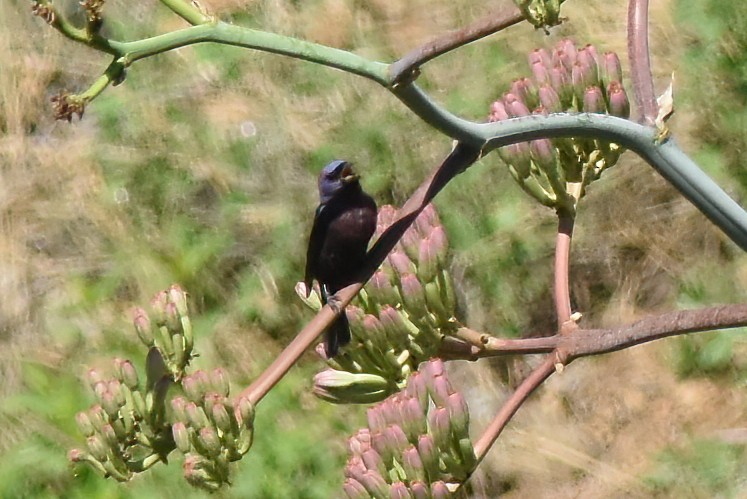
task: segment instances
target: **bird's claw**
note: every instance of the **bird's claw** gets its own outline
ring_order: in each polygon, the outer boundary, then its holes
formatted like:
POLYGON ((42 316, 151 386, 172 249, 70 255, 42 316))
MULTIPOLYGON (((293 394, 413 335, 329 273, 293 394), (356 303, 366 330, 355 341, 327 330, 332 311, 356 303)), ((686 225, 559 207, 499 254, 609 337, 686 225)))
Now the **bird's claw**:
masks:
POLYGON ((327 303, 335 314, 339 314, 342 309, 342 299, 335 294, 327 296, 327 303))

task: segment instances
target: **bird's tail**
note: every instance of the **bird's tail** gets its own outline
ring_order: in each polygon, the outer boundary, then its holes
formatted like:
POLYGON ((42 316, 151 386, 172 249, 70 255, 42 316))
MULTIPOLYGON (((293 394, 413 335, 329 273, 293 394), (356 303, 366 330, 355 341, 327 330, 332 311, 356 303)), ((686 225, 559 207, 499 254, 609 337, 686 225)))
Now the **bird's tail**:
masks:
POLYGON ((339 350, 339 348, 347 344, 351 341, 351 336, 348 319, 344 310, 327 330, 325 338, 325 348, 327 357, 332 358, 336 356, 339 350))

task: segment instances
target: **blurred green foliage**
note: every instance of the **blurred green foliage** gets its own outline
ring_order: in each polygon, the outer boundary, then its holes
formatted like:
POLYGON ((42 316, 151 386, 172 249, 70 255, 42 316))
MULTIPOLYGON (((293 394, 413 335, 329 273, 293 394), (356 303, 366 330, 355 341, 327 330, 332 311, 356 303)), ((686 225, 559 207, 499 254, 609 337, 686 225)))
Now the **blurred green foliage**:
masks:
MULTIPOLYGON (((111 356, 129 357, 139 365, 143 356, 126 311, 175 281, 190 293, 201 367, 225 366, 237 388, 249 384, 310 317, 292 289, 302 275, 306 239, 316 202, 316 174, 326 161, 340 157, 357 163, 367 190, 381 203, 400 204, 450 150, 450 142, 417 120, 394 98, 369 81, 318 66, 236 48, 201 45, 140 62, 129 69, 125 84, 108 90, 89 107, 81 123, 53 123, 48 101, 60 88, 83 89, 105 67, 107 58, 67 41, 28 13, 28 2, 13 0, 0 4, 0 166, 7 200, 2 206, 5 238, 1 246, 0 371, 4 381, 0 394, 0 497, 201 497, 183 482, 177 457, 123 486, 83 470, 74 478, 65 458, 66 450, 81 443, 73 417, 92 400, 80 380, 88 365, 107 366, 111 356)), ((633 315, 713 303, 746 301, 746 259, 641 162, 628 158, 591 189, 580 214, 572 272, 575 305, 592 322, 628 321, 633 315)), ((450 238, 464 321, 501 337, 548 333, 554 326, 550 290, 554 221, 552 213, 534 205, 511 181, 494 154, 457 178, 435 201, 450 238)), ((672 50, 663 64, 677 69, 682 88, 679 111, 695 128, 685 140, 687 150, 745 206, 747 179, 743 165, 747 87, 747 4, 680 0, 673 3, 680 52, 655 39, 655 50, 672 50)), ((364 422, 362 409, 324 405, 310 396, 311 375, 322 364, 310 355, 259 405, 255 446, 241 463, 228 497, 331 497, 341 489, 345 437, 364 422)), ((435 34, 487 13, 482 2, 266 2, 215 1, 210 3, 223 19, 349 48, 388 61, 435 34), (326 8, 339 15, 339 22, 327 22, 326 8)), ((422 85, 450 109, 471 119, 482 119, 513 78, 527 74, 526 51, 566 36, 623 52, 622 16, 598 28, 590 19, 610 15, 612 7, 602 1, 582 2, 551 38, 522 26, 451 53, 423 68, 422 85)), ((700 442, 666 451, 647 484, 664 494, 730 494, 745 476, 742 447, 700 442)), ((712 378, 727 392, 746 370, 743 333, 724 332, 674 340, 674 365, 677 373, 712 378)), ((172 29, 177 21, 156 2, 108 1, 106 30, 129 40, 172 29)), ((680 138, 676 114, 671 128, 680 138)))

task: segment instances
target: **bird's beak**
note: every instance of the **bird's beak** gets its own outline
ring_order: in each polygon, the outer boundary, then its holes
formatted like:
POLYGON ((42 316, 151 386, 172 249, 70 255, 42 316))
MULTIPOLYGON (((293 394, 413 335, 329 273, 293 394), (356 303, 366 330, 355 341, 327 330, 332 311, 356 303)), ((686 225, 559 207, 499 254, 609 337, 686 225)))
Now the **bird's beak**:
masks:
POLYGON ((344 184, 349 184, 359 180, 360 176, 354 173, 350 164, 346 164, 341 173, 341 179, 344 184))

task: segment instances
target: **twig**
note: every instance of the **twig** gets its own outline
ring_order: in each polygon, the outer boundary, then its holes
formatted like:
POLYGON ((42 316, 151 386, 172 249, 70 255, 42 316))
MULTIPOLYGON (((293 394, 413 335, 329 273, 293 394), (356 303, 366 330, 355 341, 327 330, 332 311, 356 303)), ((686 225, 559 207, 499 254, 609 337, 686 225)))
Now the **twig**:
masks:
POLYGON ((558 331, 565 332, 570 324, 575 324, 571 319, 571 308, 569 286, 569 266, 570 248, 574 224, 574 215, 559 213, 558 229, 556 239, 554 270, 554 300, 557 317, 558 331))
POLYGON ((555 360, 552 355, 549 355, 540 366, 539 366, 526 378, 523 381, 516 390, 506 401, 502 406, 492 421, 475 444, 474 447, 478 465, 483 459, 514 414, 535 389, 545 381, 550 376, 555 372, 555 360))
POLYGON ((484 37, 495 33, 520 22, 524 19, 520 11, 511 0, 505 0, 503 5, 487 16, 461 29, 452 31, 427 42, 409 52, 389 66, 390 85, 395 86, 405 79, 411 78, 421 65, 443 54, 484 37))
POLYGON ((547 353, 558 350, 566 364, 577 358, 608 353, 671 336, 747 326, 747 304, 731 304, 692 310, 684 310, 648 317, 627 325, 604 329, 577 329, 566 334, 558 334, 546 337, 519 339, 502 339, 474 331, 470 333, 487 339, 482 348, 452 339, 445 344, 442 350, 445 357, 451 359, 474 360, 486 357, 526 354, 547 353))
POLYGON ((633 83, 633 89, 639 115, 639 121, 648 125, 653 125, 657 114, 657 106, 650 63, 650 56, 648 42, 648 0, 629 0, 627 33, 629 62, 631 66, 631 76, 633 83))

